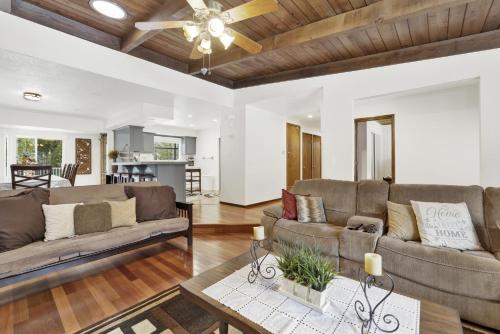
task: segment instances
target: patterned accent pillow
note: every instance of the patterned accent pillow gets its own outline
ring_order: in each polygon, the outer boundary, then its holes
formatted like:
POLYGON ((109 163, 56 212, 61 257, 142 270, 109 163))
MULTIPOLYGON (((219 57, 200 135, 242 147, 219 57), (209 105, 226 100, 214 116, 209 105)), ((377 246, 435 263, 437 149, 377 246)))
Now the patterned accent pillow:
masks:
POLYGON ((422 244, 437 247, 447 247, 462 250, 483 250, 480 243, 473 225, 466 203, 457 203, 459 204, 410 201, 416 216, 418 228, 422 244))
POLYGON ((325 223, 327 222, 322 199, 321 197, 304 196, 300 195, 296 195, 298 218, 298 223, 325 223))

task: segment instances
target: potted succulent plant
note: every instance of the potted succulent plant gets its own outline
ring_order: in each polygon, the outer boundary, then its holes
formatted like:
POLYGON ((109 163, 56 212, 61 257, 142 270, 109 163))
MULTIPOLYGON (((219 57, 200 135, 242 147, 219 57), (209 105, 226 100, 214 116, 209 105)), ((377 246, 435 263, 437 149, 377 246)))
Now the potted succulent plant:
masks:
POLYGON ((300 245, 280 242, 280 256, 277 260, 279 269, 283 272, 283 277, 280 291, 284 294, 308 306, 311 306, 319 310, 325 305, 326 291, 328 284, 334 279, 337 274, 331 261, 326 257, 321 255, 318 249, 300 245))

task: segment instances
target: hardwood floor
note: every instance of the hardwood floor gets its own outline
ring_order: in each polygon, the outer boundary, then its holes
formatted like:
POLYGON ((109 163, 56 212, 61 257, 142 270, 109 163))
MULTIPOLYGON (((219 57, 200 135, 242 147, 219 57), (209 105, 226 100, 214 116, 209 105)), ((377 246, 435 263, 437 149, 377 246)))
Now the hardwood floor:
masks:
MULTIPOLYGON (((196 233, 193 247, 187 247, 185 238, 179 238, 160 244, 147 247, 45 276, 40 278, 0 289, 0 333, 41 333, 45 334, 74 332, 124 309, 179 283, 194 275, 201 273, 234 257, 248 250, 250 243, 250 233, 238 233, 208 234, 203 230, 196 233)), ((199 206, 194 209, 196 224, 230 224, 234 222, 249 224, 258 224, 262 211, 261 207, 247 209, 224 205, 199 206)))

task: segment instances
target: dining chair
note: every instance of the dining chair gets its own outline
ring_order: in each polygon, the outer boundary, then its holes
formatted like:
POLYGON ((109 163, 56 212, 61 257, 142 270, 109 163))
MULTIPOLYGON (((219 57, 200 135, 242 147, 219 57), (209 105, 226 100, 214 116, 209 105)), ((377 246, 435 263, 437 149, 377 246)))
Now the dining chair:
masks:
POLYGON ((12 189, 23 188, 38 188, 45 187, 50 188, 51 186, 52 166, 48 165, 20 165, 14 164, 10 166, 11 170, 12 189))
POLYGON ((79 165, 78 163, 76 164, 69 163, 64 165, 62 174, 61 176, 66 179, 70 181, 71 185, 74 186, 75 184, 76 176, 78 171, 79 165))

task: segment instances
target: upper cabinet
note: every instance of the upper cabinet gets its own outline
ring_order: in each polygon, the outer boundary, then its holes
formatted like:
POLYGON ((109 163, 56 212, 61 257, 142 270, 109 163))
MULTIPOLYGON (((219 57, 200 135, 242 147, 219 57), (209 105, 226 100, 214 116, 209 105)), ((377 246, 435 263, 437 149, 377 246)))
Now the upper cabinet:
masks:
POLYGON ((196 137, 184 137, 183 153, 185 155, 195 155, 196 153, 196 137))
POLYGON ((121 128, 114 130, 114 144, 115 148, 120 152, 128 153, 133 152, 143 152, 144 148, 143 127, 137 126, 126 126, 121 128))
POLYGON ((154 138, 155 134, 154 133, 144 132, 143 133, 143 153, 154 153, 154 138))

